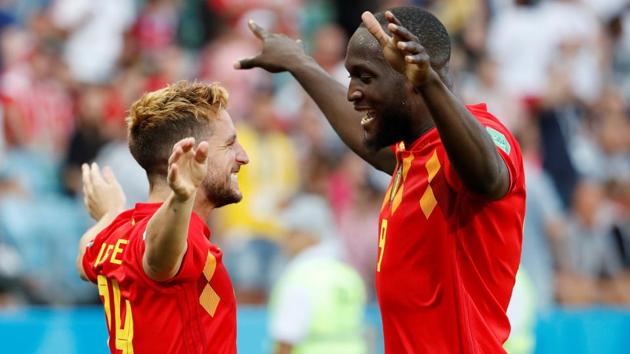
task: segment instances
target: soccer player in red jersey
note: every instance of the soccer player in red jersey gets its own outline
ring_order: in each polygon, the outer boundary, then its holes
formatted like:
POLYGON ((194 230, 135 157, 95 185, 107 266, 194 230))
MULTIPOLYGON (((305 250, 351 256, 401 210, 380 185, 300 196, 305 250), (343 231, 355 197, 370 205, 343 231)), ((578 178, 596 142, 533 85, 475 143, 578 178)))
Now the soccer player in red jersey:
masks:
POLYGON ((247 154, 237 140, 235 128, 225 108, 228 96, 226 90, 217 84, 179 82, 166 88, 146 94, 131 107, 128 123, 130 151, 136 160, 146 171, 150 186, 148 203, 137 203, 133 209, 118 213, 125 203, 124 194, 110 171, 106 169, 101 173, 97 165, 83 166, 85 203, 90 213, 98 222, 81 239, 77 267, 81 277, 97 284, 105 312, 111 353, 236 353, 236 307, 233 289, 222 259, 222 251, 210 241, 210 232, 205 222, 214 208, 237 202, 242 198, 236 179, 240 166, 248 162, 247 154))
POLYGON ((261 55, 236 62, 236 69, 259 67, 271 72, 289 71, 316 102, 339 135, 350 148, 375 167, 394 176, 384 199, 379 221, 378 256, 376 267, 376 288, 381 311, 386 353, 504 353, 503 345, 511 330, 506 314, 520 258, 525 201, 525 186, 521 153, 517 142, 500 121, 487 111, 484 104, 465 106, 451 93, 448 77, 450 42, 446 29, 433 15, 417 7, 403 7, 375 15, 367 12, 362 15, 363 22, 349 41, 345 63, 351 79, 347 90, 327 74, 306 54, 300 43, 282 35, 269 33, 250 21, 250 29, 264 43, 261 55))

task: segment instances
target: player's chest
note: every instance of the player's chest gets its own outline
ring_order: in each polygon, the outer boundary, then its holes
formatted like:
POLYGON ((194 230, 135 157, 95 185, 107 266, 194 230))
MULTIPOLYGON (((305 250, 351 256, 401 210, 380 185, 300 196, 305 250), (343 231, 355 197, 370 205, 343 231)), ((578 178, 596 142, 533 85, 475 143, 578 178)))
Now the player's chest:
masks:
POLYGON ((444 162, 440 158, 436 148, 419 152, 406 152, 398 154, 398 163, 383 201, 380 217, 394 223, 399 224, 411 221, 416 225, 437 222, 439 218, 436 211, 448 211, 454 195, 446 182, 444 170, 444 162))

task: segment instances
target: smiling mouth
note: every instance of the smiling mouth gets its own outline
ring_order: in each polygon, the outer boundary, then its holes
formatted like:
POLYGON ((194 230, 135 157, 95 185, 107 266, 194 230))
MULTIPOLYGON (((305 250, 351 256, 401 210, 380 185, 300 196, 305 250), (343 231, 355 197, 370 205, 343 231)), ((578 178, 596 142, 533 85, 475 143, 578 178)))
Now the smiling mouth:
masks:
POLYGON ((361 120, 361 125, 364 126, 368 124, 374 120, 375 118, 375 112, 371 110, 367 111, 365 111, 365 114, 361 120))

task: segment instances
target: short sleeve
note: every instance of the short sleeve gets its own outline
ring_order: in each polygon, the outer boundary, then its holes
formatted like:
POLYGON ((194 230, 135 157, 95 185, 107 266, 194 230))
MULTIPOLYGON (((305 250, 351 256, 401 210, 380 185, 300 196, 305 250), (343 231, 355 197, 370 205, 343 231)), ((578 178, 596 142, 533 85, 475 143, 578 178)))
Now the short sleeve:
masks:
POLYGON ((88 280, 94 283, 98 282, 97 281, 97 275, 94 267, 94 263, 98 254, 99 246, 95 246, 94 240, 91 244, 87 245, 86 250, 83 256, 82 260, 82 264, 83 270, 88 280))
MULTIPOLYGON (((483 127, 485 133, 490 137, 503 161, 508 171, 510 181, 509 183, 508 194, 513 191, 518 183, 522 183, 523 179, 523 169, 521 152, 517 141, 507 129, 495 118, 487 112, 474 110, 469 108, 471 112, 483 127)), ((441 160, 445 161, 446 180, 456 191, 462 191, 465 187, 448 159, 445 149, 441 147, 441 160)))
POLYGON ((284 287, 278 295, 277 304, 271 314, 270 323, 270 333, 272 338, 276 341, 294 344, 298 343, 304 340, 308 334, 310 326, 312 314, 312 305, 308 290, 304 287, 288 285, 284 287))
POLYGON ((145 274, 142 260, 145 252, 145 244, 146 228, 148 220, 134 230, 136 234, 130 241, 130 252, 125 256, 130 258, 127 262, 137 269, 134 273, 140 274, 141 278, 150 285, 158 288, 185 282, 197 280, 202 272, 208 257, 209 243, 206 235, 209 231, 203 222, 196 216, 191 218, 187 239, 187 247, 178 272, 174 277, 166 281, 160 282, 155 281, 145 274))

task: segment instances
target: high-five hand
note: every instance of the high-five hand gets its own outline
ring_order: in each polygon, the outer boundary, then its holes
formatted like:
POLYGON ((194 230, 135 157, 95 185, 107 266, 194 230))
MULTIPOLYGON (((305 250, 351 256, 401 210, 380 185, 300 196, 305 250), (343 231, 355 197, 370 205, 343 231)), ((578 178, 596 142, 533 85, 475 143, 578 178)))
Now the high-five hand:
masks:
POLYGON ((363 22, 368 30, 376 39, 382 48, 385 58, 394 69, 406 76, 409 81, 416 87, 424 84, 431 75, 438 75, 430 66, 430 58, 424 47, 420 44, 418 38, 401 25, 400 21, 389 11, 385 11, 385 16, 388 22, 387 28, 393 34, 390 36, 386 33, 372 13, 365 11, 361 17, 363 22))
POLYGON ((197 189, 203 181, 207 174, 208 143, 203 141, 195 148, 195 139, 191 137, 180 140, 173 147, 173 151, 168 162, 168 173, 167 178, 169 185, 178 199, 183 201, 188 199, 194 195, 197 189))
POLYGON ((126 198, 122 188, 109 167, 104 168, 102 174, 99 166, 95 162, 90 165, 83 163, 82 168, 83 190, 85 207, 94 220, 98 221, 105 215, 109 213, 118 213, 124 209, 126 202, 126 198))
POLYGON ((258 25, 251 19, 247 25, 254 35, 262 41, 263 45, 262 53, 252 58, 243 59, 238 61, 234 64, 234 69, 250 69, 255 67, 259 67, 272 73, 276 73, 288 70, 287 65, 298 61, 293 58, 305 56, 304 50, 301 41, 291 39, 284 35, 275 33, 270 33, 258 25))

